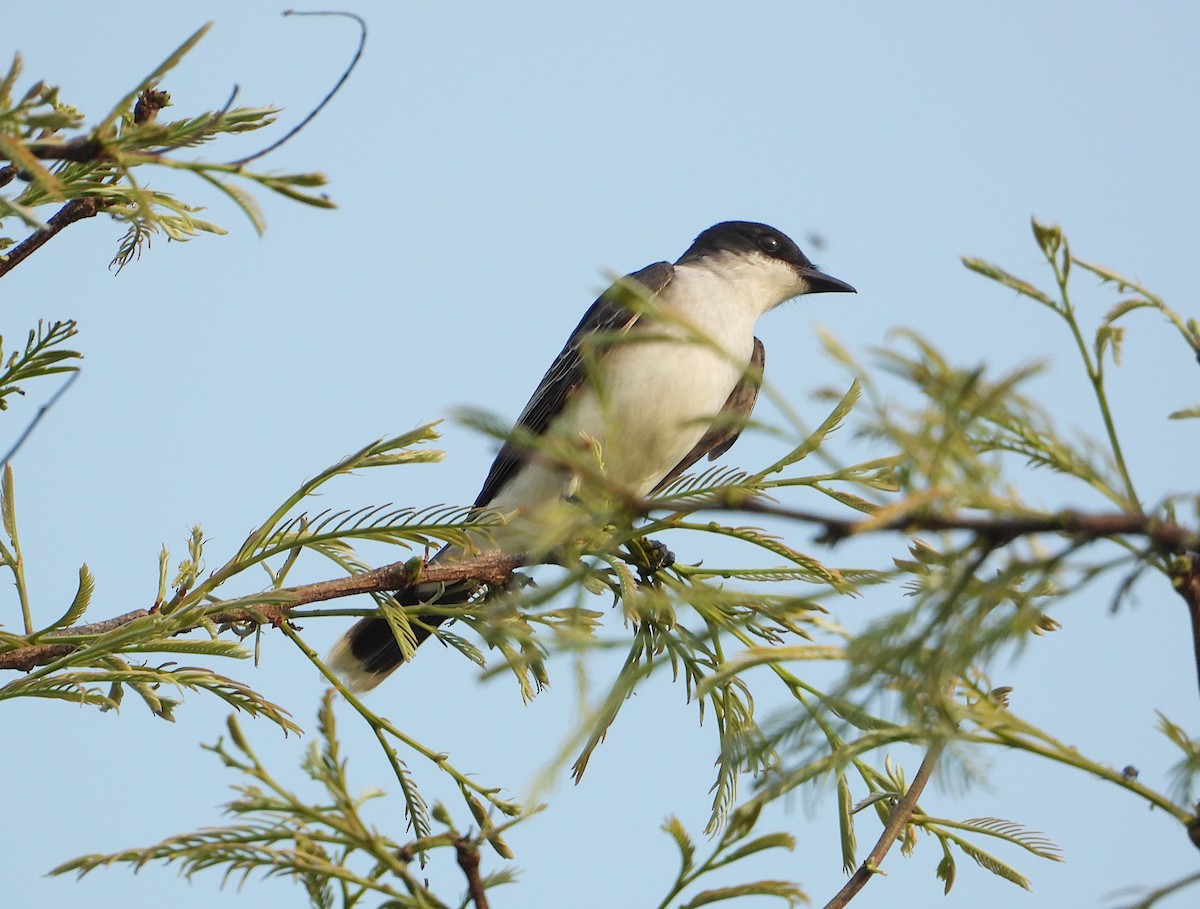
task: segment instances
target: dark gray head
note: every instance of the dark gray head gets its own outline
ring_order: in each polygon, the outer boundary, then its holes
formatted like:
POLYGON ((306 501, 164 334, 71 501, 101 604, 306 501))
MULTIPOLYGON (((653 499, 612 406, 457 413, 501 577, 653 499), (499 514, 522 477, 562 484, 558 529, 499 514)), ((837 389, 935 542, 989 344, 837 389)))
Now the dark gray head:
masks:
POLYGON ((695 265, 707 260, 723 259, 731 256, 749 259, 765 259, 788 266, 798 279, 797 288, 791 295, 830 292, 857 292, 850 284, 821 273, 790 238, 780 231, 762 223, 739 221, 727 221, 715 225, 702 232, 678 261, 677 265, 695 265))

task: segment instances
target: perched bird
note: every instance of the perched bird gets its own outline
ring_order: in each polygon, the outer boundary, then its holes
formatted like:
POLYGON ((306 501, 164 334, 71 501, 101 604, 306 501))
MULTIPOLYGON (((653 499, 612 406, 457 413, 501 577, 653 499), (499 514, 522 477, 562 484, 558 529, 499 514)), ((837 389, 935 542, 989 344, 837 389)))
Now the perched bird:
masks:
MULTIPOLYGON (((659 262, 626 276, 596 300, 571 335, 517 420, 525 434, 548 439, 555 435, 596 447, 607 479, 637 496, 648 494, 674 479, 705 455, 714 460, 735 442, 756 401, 765 355, 753 329, 757 318, 790 298, 809 293, 855 292, 853 286, 820 272, 788 236, 762 223, 730 221, 706 229, 674 264, 659 262), (629 343, 606 343, 588 351, 588 339, 623 336, 629 343), (637 293, 646 305, 632 305, 631 292, 637 293)), ((570 495, 575 478, 568 468, 535 455, 512 439, 499 450, 474 505, 512 516, 490 534, 486 544, 504 552, 523 553, 538 535, 539 519, 570 495)), ((354 690, 365 691, 374 687, 404 661, 388 621, 375 615, 361 620, 336 642, 326 661, 354 690)), ((403 592, 398 598, 403 605, 415 605, 437 594, 439 604, 465 603, 471 594, 467 587, 403 592)), ((462 549, 448 545, 433 558, 444 560, 463 556, 462 549)), ((422 616, 422 623, 437 626, 445 617, 422 616)), ((430 631, 413 624, 419 644, 430 631)))

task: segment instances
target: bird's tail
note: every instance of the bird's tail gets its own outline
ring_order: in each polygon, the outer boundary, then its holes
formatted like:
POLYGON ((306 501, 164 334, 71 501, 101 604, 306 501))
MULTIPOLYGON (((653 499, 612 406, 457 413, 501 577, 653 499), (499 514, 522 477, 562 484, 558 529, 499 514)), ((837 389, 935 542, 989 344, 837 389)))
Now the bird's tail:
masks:
MULTIPOLYGON (((337 640, 327 655, 325 662, 345 683, 353 691, 361 693, 373 689, 404 662, 403 654, 390 625, 383 616, 369 616, 361 619, 337 640)), ((449 585, 427 585, 399 593, 395 598, 404 607, 436 599, 438 605, 459 605, 468 602, 479 588, 475 583, 457 583, 449 585)), ((444 623, 450 617, 443 615, 422 615, 412 626, 417 647, 432 635, 430 628, 444 623)), ((433 562, 442 559, 450 547, 446 547, 433 557, 433 562)))

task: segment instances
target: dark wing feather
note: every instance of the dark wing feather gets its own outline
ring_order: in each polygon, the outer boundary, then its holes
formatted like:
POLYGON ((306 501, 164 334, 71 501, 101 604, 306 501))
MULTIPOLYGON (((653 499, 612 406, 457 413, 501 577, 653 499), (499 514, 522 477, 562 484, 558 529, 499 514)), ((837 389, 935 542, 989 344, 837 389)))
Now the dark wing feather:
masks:
MULTIPOLYGON (((587 311, 550 367, 518 419, 516 426, 535 436, 542 435, 586 377, 586 367, 581 347, 585 338, 596 333, 628 331, 639 316, 621 303, 621 290, 634 281, 653 297, 665 288, 674 275, 674 266, 665 262, 659 262, 628 275, 600 296, 587 311)), ((493 463, 475 503, 476 507, 487 506, 515 474, 527 455, 527 450, 511 440, 504 444, 493 463)))
POLYGON ((686 471, 706 454, 709 460, 714 460, 727 451, 737 440, 749 419, 759 394, 765 365, 765 349, 761 341, 755 336, 751 360, 741 379, 731 392, 712 426, 690 452, 659 482, 654 491, 658 491, 686 471))

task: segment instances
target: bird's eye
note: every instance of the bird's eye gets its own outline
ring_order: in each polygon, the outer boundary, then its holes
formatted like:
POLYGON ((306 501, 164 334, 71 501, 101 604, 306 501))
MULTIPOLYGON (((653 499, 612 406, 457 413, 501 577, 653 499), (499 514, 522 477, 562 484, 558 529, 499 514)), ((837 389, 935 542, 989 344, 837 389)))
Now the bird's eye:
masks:
POLYGON ((780 242, 778 238, 772 235, 765 235, 759 238, 758 243, 760 249, 769 254, 775 254, 780 249, 780 242))

